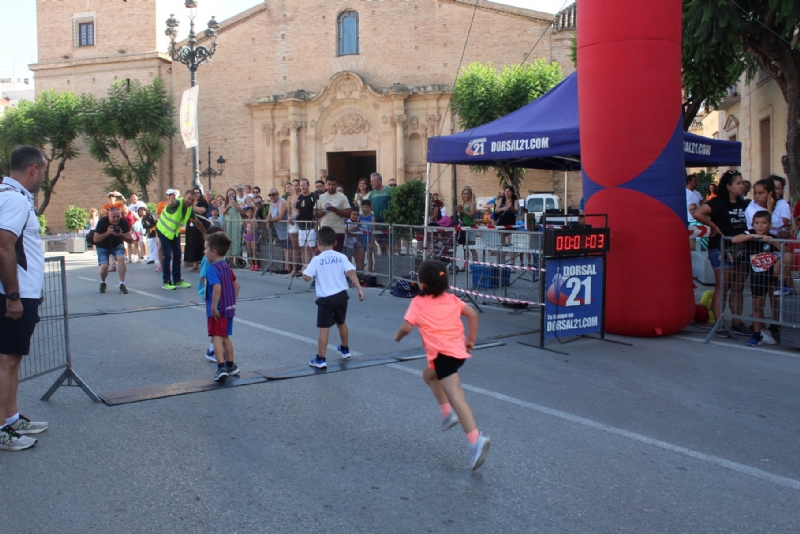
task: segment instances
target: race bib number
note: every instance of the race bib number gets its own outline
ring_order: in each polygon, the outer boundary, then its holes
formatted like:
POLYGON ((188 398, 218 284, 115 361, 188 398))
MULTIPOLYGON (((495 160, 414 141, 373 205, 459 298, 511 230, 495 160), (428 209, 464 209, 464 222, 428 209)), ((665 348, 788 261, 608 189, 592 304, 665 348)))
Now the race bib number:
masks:
POLYGON ((754 272, 764 272, 768 270, 775 264, 776 260, 776 256, 771 253, 766 252, 753 255, 750 258, 751 265, 754 272))

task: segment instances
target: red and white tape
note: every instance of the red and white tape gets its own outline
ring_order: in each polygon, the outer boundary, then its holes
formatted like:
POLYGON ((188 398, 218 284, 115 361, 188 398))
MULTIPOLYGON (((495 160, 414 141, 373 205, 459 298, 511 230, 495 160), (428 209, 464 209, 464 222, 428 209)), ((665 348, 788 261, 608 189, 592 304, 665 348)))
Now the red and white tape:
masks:
POLYGON ((710 227, 706 226, 688 226, 688 232, 689 238, 698 238, 705 237, 710 235, 711 231, 710 227))
POLYGON ((517 304, 525 304, 533 306, 543 306, 543 304, 535 302, 525 301, 527 300, 516 299, 485 294, 476 291, 468 290, 454 286, 449 286, 453 291, 495 300, 502 302, 517 304))

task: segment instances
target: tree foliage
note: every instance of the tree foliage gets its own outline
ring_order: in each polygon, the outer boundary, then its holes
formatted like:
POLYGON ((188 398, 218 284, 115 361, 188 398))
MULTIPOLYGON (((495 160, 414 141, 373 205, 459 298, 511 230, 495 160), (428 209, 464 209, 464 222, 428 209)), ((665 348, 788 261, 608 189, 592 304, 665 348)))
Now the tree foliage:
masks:
POLYGON ((106 98, 86 97, 82 115, 82 123, 91 156, 103 165, 103 172, 111 179, 110 188, 120 190, 127 196, 135 192, 141 192, 142 200, 149 201, 148 186, 157 176, 159 162, 166 150, 166 140, 170 139, 178 132, 172 118, 175 109, 172 98, 166 90, 163 80, 158 78, 148 85, 143 85, 137 80, 121 80, 110 87, 106 98))
MULTIPOLYGON (((452 112, 457 114, 460 127, 466 130, 477 127, 497 119, 519 109, 544 94, 561 81, 563 75, 560 65, 555 62, 549 63, 540 57, 532 63, 509 65, 498 71, 493 64, 473 63, 464 67, 456 81, 451 99, 452 112)), ((503 166, 495 168, 501 185, 510 185, 519 193, 524 169, 503 166)), ((473 169, 485 172, 488 167, 473 167, 473 169)))
POLYGON ((383 216, 385 222, 390 224, 411 225, 423 225, 426 219, 425 214, 425 206, 426 184, 420 180, 409 180, 396 188, 392 195, 387 208, 383 216))
POLYGON ((728 54, 739 64, 740 69, 757 64, 764 71, 771 76, 780 89, 787 104, 788 121, 786 155, 783 166, 793 193, 800 190, 800 48, 798 44, 798 32, 800 28, 800 2, 795 0, 684 0, 684 51, 688 47, 696 52, 697 57, 728 54))
POLYGON ((47 161, 44 180, 41 189, 44 198, 38 204, 37 214, 41 215, 48 206, 55 187, 64 172, 67 162, 78 156, 76 141, 80 133, 79 111, 81 99, 72 92, 57 92, 49 90, 39 94, 35 102, 21 101, 18 107, 9 109, 0 120, 0 170, 5 175, 9 173, 10 153, 16 145, 31 145, 43 150, 47 161))

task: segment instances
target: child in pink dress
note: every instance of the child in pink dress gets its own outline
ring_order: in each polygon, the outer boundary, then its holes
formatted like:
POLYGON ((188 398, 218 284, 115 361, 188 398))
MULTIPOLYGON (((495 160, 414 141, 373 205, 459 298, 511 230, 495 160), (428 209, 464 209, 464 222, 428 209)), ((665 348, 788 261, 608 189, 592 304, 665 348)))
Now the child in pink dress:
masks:
POLYGON ((445 431, 460 422, 472 447, 472 470, 476 469, 483 464, 490 445, 490 439, 478 431, 472 412, 465 399, 458 372, 474 346, 478 328, 478 316, 476 311, 447 291, 449 287, 446 265, 434 260, 425 260, 418 269, 418 280, 421 294, 412 300, 395 338, 398 342, 413 330, 414 325, 419 329, 426 352, 428 367, 423 373, 423 378, 433 393, 439 405, 442 418, 441 430, 445 431), (468 335, 465 339, 462 315, 467 317, 469 325, 468 335))

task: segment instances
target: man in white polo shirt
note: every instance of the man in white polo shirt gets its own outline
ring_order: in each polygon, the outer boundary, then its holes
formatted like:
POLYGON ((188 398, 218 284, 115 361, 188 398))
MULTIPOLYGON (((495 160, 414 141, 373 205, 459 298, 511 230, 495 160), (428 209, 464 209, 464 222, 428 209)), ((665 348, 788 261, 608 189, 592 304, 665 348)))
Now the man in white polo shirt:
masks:
POLYGON ((44 255, 40 245, 39 224, 34 207, 32 194, 38 192, 43 182, 46 165, 44 155, 39 149, 29 146, 18 146, 12 151, 10 161, 10 177, 4 178, 0 188, 0 425, 0 449, 13 451, 26 449, 35 445, 37 440, 27 435, 45 431, 49 425, 45 422, 34 422, 19 413, 17 405, 17 394, 19 379, 19 369, 23 356, 29 354, 30 342, 35 327, 39 320, 38 309, 41 300, 44 278, 44 255))

